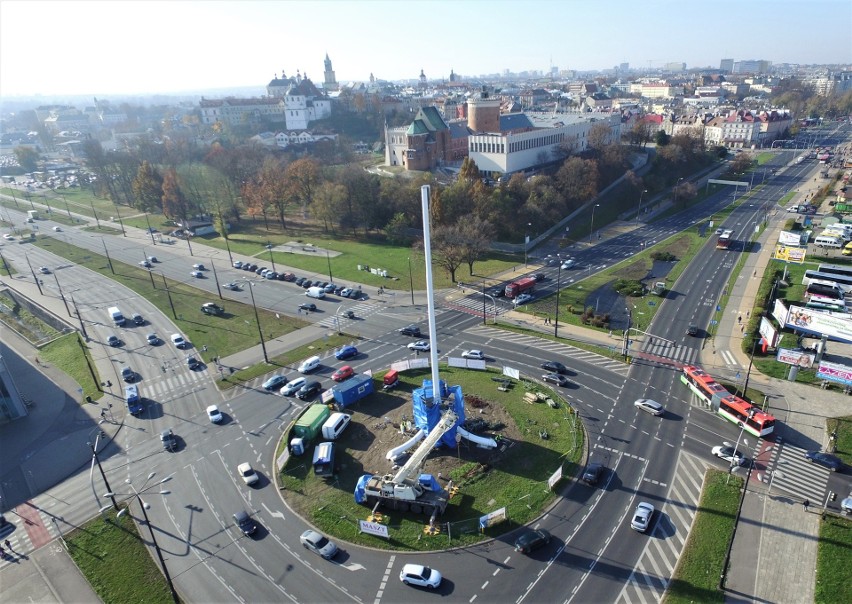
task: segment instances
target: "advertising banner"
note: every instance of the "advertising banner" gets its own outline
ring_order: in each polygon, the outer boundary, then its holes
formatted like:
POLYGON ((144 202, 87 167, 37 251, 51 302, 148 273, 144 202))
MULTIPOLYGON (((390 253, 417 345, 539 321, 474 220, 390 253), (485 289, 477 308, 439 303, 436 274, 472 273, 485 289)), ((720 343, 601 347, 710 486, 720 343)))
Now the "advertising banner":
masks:
POLYGON ((779 234, 778 243, 784 246, 791 246, 796 247, 801 245, 801 235, 798 233, 783 231, 779 234))
POLYGON ((360 520, 359 523, 361 532, 371 534, 382 537, 387 538, 389 537, 388 527, 382 524, 360 520))
POLYGON ((763 338, 766 346, 775 347, 777 344, 780 334, 766 317, 762 317, 759 328, 759 332, 763 338))
POLYGON ((822 336, 826 336, 831 340, 847 343, 852 343, 852 321, 847 313, 836 313, 828 311, 820 311, 791 305, 788 318, 785 326, 801 332, 822 336))
POLYGON ((562 476, 562 468, 561 466, 548 478, 548 487, 552 490, 561 478, 562 476))
POLYGON ((775 300, 774 306, 772 312, 772 316, 775 318, 779 325, 783 326, 787 323, 788 315, 789 311, 784 305, 780 298, 775 300))
POLYGON ((506 521, 507 517, 506 507, 504 507, 480 517, 479 524, 480 529, 484 529, 488 527, 496 525, 506 521))
POLYGON ((792 349, 779 348, 775 359, 779 362, 790 365, 796 365, 802 368, 807 369, 812 368, 815 358, 815 354, 803 351, 792 350, 792 349))
POLYGON ((807 249, 805 248, 787 246, 779 244, 777 244, 773 256, 774 260, 793 263, 802 264, 805 259, 807 249))
POLYGON ((819 378, 835 382, 841 383, 848 386, 852 384, 852 367, 842 365, 825 361, 820 361, 816 375, 819 378))

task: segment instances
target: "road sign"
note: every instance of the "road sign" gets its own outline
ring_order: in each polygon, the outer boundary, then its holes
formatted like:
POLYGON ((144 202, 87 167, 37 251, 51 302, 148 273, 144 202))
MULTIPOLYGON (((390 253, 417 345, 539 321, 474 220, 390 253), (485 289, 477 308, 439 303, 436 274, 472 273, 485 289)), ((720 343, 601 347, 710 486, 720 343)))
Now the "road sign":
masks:
POLYGON ((716 308, 716 312, 721 312, 721 310, 722 310, 720 305, 717 305, 716 308))
POLYGON ((718 322, 717 320, 711 320, 710 323, 711 325, 715 325, 719 323, 718 322))

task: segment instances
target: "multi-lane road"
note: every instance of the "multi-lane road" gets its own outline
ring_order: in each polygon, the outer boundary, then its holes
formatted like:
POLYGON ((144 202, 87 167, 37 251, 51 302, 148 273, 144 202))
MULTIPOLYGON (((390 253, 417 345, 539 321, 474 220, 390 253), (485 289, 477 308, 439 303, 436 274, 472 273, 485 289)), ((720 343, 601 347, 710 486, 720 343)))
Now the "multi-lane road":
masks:
MULTIPOLYGON (((635 354, 644 360, 629 365, 563 344, 486 328, 475 315, 442 308, 436 318, 442 356, 457 355, 463 348, 483 348, 497 365, 510 365, 534 377, 542 360, 557 359, 568 365, 579 388, 563 390, 564 397, 579 410, 589 434, 589 457, 607 465, 599 487, 575 485, 535 523, 555 535, 550 546, 529 557, 514 552, 510 535, 463 551, 416 555, 381 552, 342 544, 344 552, 333 562, 325 562, 298 546, 298 535, 306 527, 282 502, 272 483, 272 453, 282 430, 298 410, 298 401, 264 393, 257 382, 223 397, 214 386, 210 372, 191 372, 167 339, 174 329, 166 318, 136 295, 79 267, 67 266, 40 249, 29 248, 30 262, 59 270, 63 292, 71 292, 98 345, 116 328, 108 324, 105 308, 120 300, 124 312, 141 312, 152 324, 120 330, 123 348, 98 347, 95 354, 115 368, 128 364, 140 373, 155 402, 140 418, 127 417, 114 449, 106 451, 105 468, 114 485, 128 478, 139 484, 149 472, 169 477, 170 496, 152 496, 150 514, 178 590, 190 601, 427 601, 432 595, 402 586, 396 576, 404 563, 414 560, 439 567, 447 578, 439 591, 455 601, 548 602, 622 601, 643 602, 660 600, 683 544, 694 512, 704 467, 723 464, 710 455, 710 446, 737 439, 738 429, 690 402, 687 389, 678 381, 677 363, 695 362, 704 339, 684 335, 689 322, 709 329, 721 291, 739 250, 717 251, 708 247, 675 285, 649 329, 677 345, 645 337, 635 354), (647 535, 638 535, 629 528, 629 516, 638 501, 650 501, 659 510, 647 535), (241 537, 230 516, 241 508, 253 512, 261 526, 257 539, 241 537), (668 412, 659 419, 636 410, 631 401, 642 396, 663 402, 668 412), (235 473, 237 463, 250 461, 262 476, 259 488, 246 487, 235 473), (164 452, 156 435, 167 426, 180 435, 181 447, 174 453, 164 452), (203 409, 214 402, 227 414, 221 426, 209 423, 203 409), (155 330, 166 343, 150 347, 143 337, 155 330)), ((361 356, 352 364, 356 371, 381 368, 409 354, 396 328, 425 318, 420 310, 368 301, 347 302, 361 318, 361 356)), ((582 273, 591 274, 639 250, 644 242, 654 242, 687 228, 731 202, 731 192, 722 192, 697 207, 600 244, 576 255, 582 273)), ((93 500, 89 474, 76 476, 34 500, 45 513, 79 521, 105 502, 93 500)), ((744 233, 774 210, 768 208, 802 178, 805 167, 780 169, 759 195, 737 209, 724 225, 744 233)), ((217 250, 195 259, 158 245, 157 271, 187 282, 192 261, 215 262, 220 282, 242 277, 217 250)), ((285 284, 260 282, 254 292, 259 306, 289 313, 304 298, 302 290, 285 284)), ((105 237, 112 258, 135 264, 146 252, 105 237)), ((61 234, 73 244, 99 251, 102 237, 68 228, 61 234)), ((470 295, 461 304, 481 309, 481 296, 470 295)), ((215 294, 213 279, 193 280, 215 294)), ((554 287, 556 268, 549 268, 546 286, 554 287)), ((332 370, 327 365, 321 375, 326 384, 332 370)), ((227 293, 242 302, 248 293, 227 293)), ((780 153, 777 163, 784 165, 791 159, 780 153)), ((759 451, 763 443, 749 443, 750 448, 759 451)))

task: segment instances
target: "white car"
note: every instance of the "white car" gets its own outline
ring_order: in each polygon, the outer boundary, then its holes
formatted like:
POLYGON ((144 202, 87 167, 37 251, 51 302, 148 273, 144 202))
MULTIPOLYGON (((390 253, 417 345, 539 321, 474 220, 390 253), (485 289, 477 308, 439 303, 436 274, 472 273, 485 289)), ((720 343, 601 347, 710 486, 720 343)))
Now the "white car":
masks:
POLYGON ((240 287, 238 283, 234 282, 224 283, 223 286, 224 288, 230 290, 235 291, 239 291, 240 287))
POLYGON ((61 232, 62 229, 60 227, 56 226, 55 226, 51 229, 55 232, 61 232))
POLYGON ((484 353, 480 350, 467 350, 462 353, 461 357, 467 359, 480 360, 485 360, 484 353))
POLYGON ((663 414, 664 410, 663 406, 659 403, 650 399, 638 399, 634 402, 634 406, 638 409, 655 416, 659 416, 663 414))
POLYGON ((170 338, 174 346, 180 349, 185 348, 188 344, 184 337, 180 334, 175 333, 170 336, 170 338))
POLYGON ((728 444, 712 447, 712 454, 727 462, 732 465, 736 465, 741 466, 745 464, 746 460, 744 455, 733 447, 728 444))
POLYGON ((149 256, 148 255, 147 260, 152 263, 156 263, 159 262, 158 258, 155 256, 149 256))
POLYGON ((148 268, 150 268, 152 265, 150 261, 146 259, 141 261, 138 264, 143 267, 148 268))
POLYGON ((259 478, 255 471, 254 471, 249 463, 245 462, 238 465, 238 472, 243 480, 247 485, 251 485, 258 482, 259 478))
POLYGON ((279 393, 284 396, 292 396, 305 385, 306 381, 306 377, 298 377, 288 383, 279 390, 279 393))
POLYGON ((652 504, 645 502, 640 502, 637 507, 631 522, 631 528, 640 532, 646 532, 649 527, 655 509, 652 504))
POLYGON ((41 266, 40 268, 39 266, 39 272, 43 274, 50 274, 50 270, 46 267, 45 266, 41 266))
POLYGON ((222 421, 223 417, 221 413, 216 405, 211 405, 206 408, 206 410, 208 417, 212 423, 218 423, 222 421))
POLYGON ((400 572, 400 580, 407 585, 414 585, 431 589, 435 589, 439 587, 442 580, 441 572, 426 566, 417 564, 405 564, 400 572))
POLYGON ((414 351, 430 351, 430 343, 424 340, 420 340, 415 342, 407 344, 407 349, 414 351))
POLYGON ((200 271, 193 271, 189 274, 194 278, 203 278, 203 273, 200 271))
POLYGON ((233 262, 233 267, 237 269, 242 269, 243 267, 243 262, 241 261, 237 260, 233 262))
POLYGON ((517 307, 518 306, 525 304, 533 300, 533 295, 525 293, 520 295, 513 300, 513 305, 517 307))
POLYGON ((206 269, 204 265, 200 263, 197 263, 192 265, 192 268, 196 270, 197 271, 202 271, 206 270, 206 269))
POLYGON ((6 240, 14 240, 14 237, 10 234, 6 233, 8 234, 4 234, 3 237, 6 240))
POLYGON ((572 268, 576 265, 576 261, 573 259, 567 259, 562 263, 561 268, 563 270, 571 269, 572 268))

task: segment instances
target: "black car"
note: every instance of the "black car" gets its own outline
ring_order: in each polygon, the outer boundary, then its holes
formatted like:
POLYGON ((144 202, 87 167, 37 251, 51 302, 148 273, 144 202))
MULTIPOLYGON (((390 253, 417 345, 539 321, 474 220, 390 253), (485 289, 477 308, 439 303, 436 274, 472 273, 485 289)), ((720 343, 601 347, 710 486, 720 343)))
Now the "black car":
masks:
POLYGON ((243 266, 244 270, 250 271, 254 272, 259 267, 255 264, 251 263, 243 266))
POLYGON ((598 462, 592 462, 587 467, 581 479, 588 484, 592 485, 598 483, 603 471, 603 465, 598 462))
POLYGON ((539 272, 540 273, 535 273, 533 276, 537 282, 540 282, 545 280, 547 276, 543 273, 539 272))
POLYGON ((282 272, 281 273, 277 273, 276 278, 277 280, 282 281, 286 281, 285 277, 286 273, 282 272))
POLYGON ((201 364, 198 359, 194 356, 188 356, 187 359, 187 365, 190 370, 195 370, 201 367, 201 364))
POLYGON ((805 453, 805 457, 809 462, 818 464, 834 472, 842 471, 843 463, 838 457, 830 454, 818 451, 809 451, 805 453))
POLYGON ((312 303, 303 303, 299 305, 299 310, 300 310, 308 312, 313 312, 317 310, 316 304, 312 303))
POLYGON ((251 535, 256 531, 257 527, 256 523, 252 518, 245 510, 242 510, 233 514, 233 516, 236 524, 245 536, 251 535))
POLYGON ((299 399, 304 400, 311 398, 320 392, 322 389, 321 383, 318 381, 310 381, 300 388, 296 395, 299 399))
POLYGON ((501 297, 505 295, 505 287, 500 286, 496 286, 486 290, 486 294, 496 298, 501 297))
POLYGON ((421 332, 419 326, 415 325, 416 324, 411 324, 399 330, 399 334, 416 337, 421 337, 421 332))
POLYGON ((161 442, 163 446, 164 450, 171 451, 175 451, 177 447, 177 441, 172 429, 168 427, 168 429, 162 431, 160 437, 161 442))
POLYGON ((546 361, 540 365, 541 368, 554 373, 560 374, 564 374, 568 373, 568 368, 563 364, 559 362, 553 361, 546 361))
POLYGON ((304 277, 299 277, 293 282, 297 285, 300 286, 304 283, 305 279, 304 277))
POLYGON ((515 542, 515 550, 522 553, 527 554, 548 544, 551 537, 548 531, 541 529, 534 530, 529 528, 517 538, 515 542))
POLYGON ((563 387, 569 386, 571 382, 565 377, 563 375, 555 373, 550 373, 542 376, 542 380, 546 382, 552 383, 558 386, 563 387))
POLYGON ((687 329, 687 335, 692 336, 697 336, 699 332, 697 326, 693 324, 690 324, 687 329))
POLYGON ((306 279, 301 285, 302 288, 307 289, 313 286, 313 281, 309 279, 306 279))

